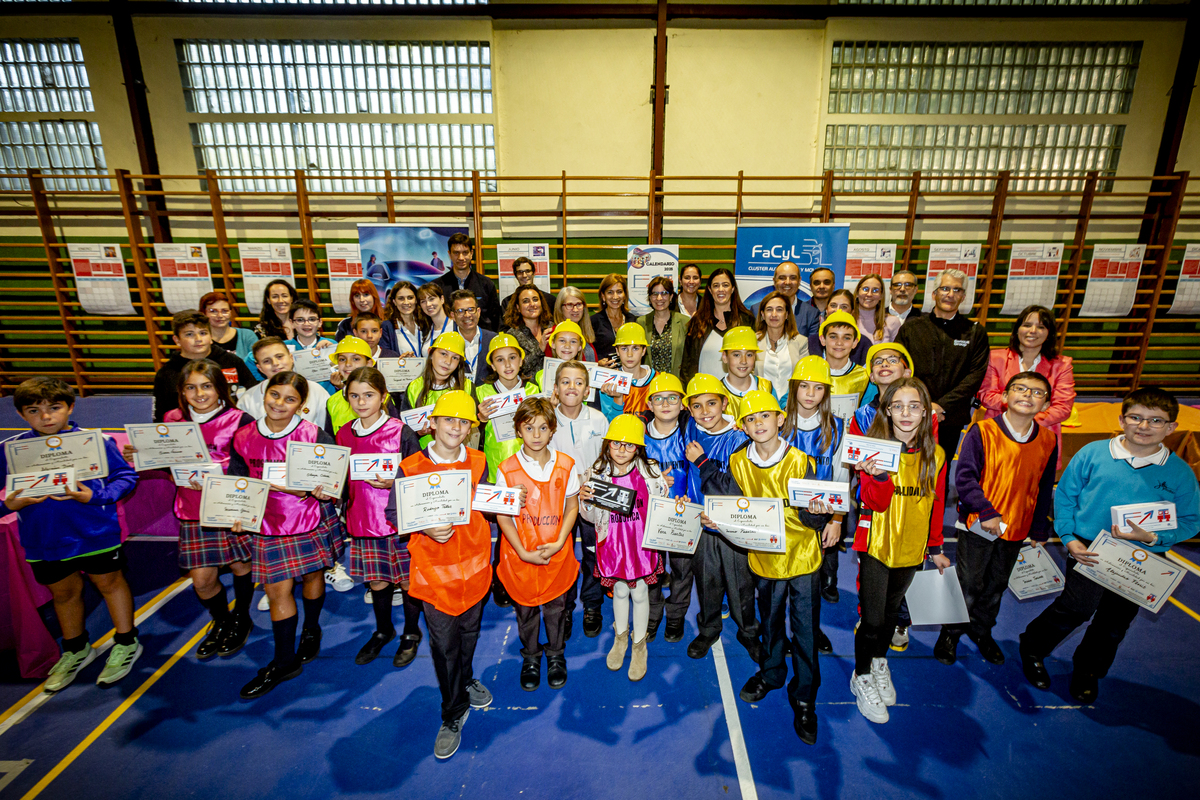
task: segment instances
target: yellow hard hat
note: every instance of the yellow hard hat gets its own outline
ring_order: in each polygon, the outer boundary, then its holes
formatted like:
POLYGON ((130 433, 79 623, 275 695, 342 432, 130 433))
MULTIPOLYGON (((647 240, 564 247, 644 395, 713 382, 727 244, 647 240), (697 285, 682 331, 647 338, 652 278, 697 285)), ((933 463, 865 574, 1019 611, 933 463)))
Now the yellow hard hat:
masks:
POLYGON ((809 355, 799 360, 796 365, 791 376, 792 381, 809 381, 832 385, 831 369, 825 359, 819 356, 809 355))
POLYGON ((704 394, 714 394, 728 398, 728 393, 723 383, 713 375, 698 372, 688 383, 684 398, 685 402, 689 402, 693 397, 704 394))
POLYGON ((466 346, 465 339, 458 333, 454 331, 448 331, 438 336, 431 344, 430 349, 437 348, 443 349, 456 354, 465 359, 465 350, 466 346))
POLYGON ((504 348, 513 348, 517 350, 524 361, 526 354, 516 337, 510 334, 502 333, 497 335, 491 340, 486 358, 488 364, 492 364, 492 357, 495 352, 504 348))
POLYGON ((746 325, 729 329, 724 335, 722 340, 721 351, 740 350, 761 351, 755 331, 746 325))
POLYGON ((611 441, 630 443, 640 446, 645 446, 645 425, 637 416, 630 414, 621 414, 611 422, 604 438, 611 441))
POLYGON ((738 422, 748 415, 766 411, 781 412, 778 402, 771 392, 760 390, 751 390, 741 398, 738 413, 738 422))
POLYGON ((553 345, 555 338, 561 334, 567 333, 576 335, 582 344, 586 341, 582 330, 578 324, 570 320, 563 320, 554 327, 550 336, 550 343, 553 345))
POLYGON ((444 393, 437 399, 429 418, 446 417, 467 420, 474 426, 479 425, 476 409, 476 405, 470 394, 461 390, 453 390, 444 393))
POLYGON ((895 342, 881 342, 871 346, 868 350, 866 361, 867 368, 870 369, 873 361, 878 353, 889 350, 896 352, 904 359, 907 364, 909 369, 913 369, 912 357, 904 346, 895 342))
POLYGON ((354 336, 348 335, 341 340, 337 345, 334 351, 329 356, 330 362, 336 365, 337 361, 337 355, 345 353, 351 353, 360 355, 367 359, 372 359, 372 348, 362 339, 354 336))
POLYGON ((652 397, 656 394, 664 392, 671 392, 683 395, 684 389, 680 379, 674 374, 663 372, 658 372, 648 387, 647 397, 652 397))
POLYGON ((856 319, 849 313, 841 310, 837 310, 828 314, 824 320, 820 323, 819 330, 819 335, 824 336, 827 327, 835 323, 848 325, 854 329, 856 336, 856 340, 860 335, 860 331, 856 319))
POLYGON ((648 341, 646 337, 645 330, 638 322, 630 322, 624 324, 617 330, 613 346, 632 345, 648 346, 648 341))

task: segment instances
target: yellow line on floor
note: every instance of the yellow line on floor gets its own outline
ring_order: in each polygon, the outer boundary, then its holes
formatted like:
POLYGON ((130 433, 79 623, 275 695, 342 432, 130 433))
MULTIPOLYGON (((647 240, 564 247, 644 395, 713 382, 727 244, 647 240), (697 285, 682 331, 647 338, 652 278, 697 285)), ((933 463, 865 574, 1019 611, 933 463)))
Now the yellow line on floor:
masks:
POLYGON ((188 652, 206 635, 208 628, 207 623, 165 663, 148 678, 117 708, 78 745, 29 791, 23 796, 22 800, 31 800, 37 797, 93 743, 106 731, 151 687, 160 679, 188 652))
POLYGON ((1168 558, 1178 561, 1187 567, 1193 572, 1200 575, 1200 565, 1196 564, 1172 550, 1171 550, 1166 553, 1168 558))
POLYGON ((1187 614, 1200 623, 1200 614, 1180 602, 1173 597, 1169 597, 1168 600, 1187 614))

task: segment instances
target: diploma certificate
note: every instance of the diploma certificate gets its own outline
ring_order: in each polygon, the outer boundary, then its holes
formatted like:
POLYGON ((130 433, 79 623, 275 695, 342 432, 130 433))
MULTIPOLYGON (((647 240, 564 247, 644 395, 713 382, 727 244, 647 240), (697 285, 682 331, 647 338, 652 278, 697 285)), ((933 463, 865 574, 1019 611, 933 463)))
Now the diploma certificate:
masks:
POLYGON ((600 367, 596 367, 593 372, 593 379, 598 389, 607 386, 613 387, 616 393, 622 395, 627 395, 630 391, 632 375, 623 371, 600 367))
POLYGON ((398 394, 406 390, 411 382, 422 375, 426 361, 424 357, 415 356, 404 358, 383 358, 378 361, 377 368, 383 375, 389 392, 398 394))
POLYGON ((218 463, 208 462, 191 466, 172 466, 170 470, 175 485, 184 488, 191 488, 191 481, 194 480, 202 485, 207 475, 223 475, 223 469, 218 463))
POLYGON ((519 488, 503 488, 492 485, 480 483, 476 487, 472 503, 472 509, 476 511, 514 516, 519 512, 519 488))
POLYGON ((492 402, 494 406, 489 416, 489 420, 498 416, 515 414, 516 410, 526 397, 524 385, 513 390, 493 395, 485 399, 492 402))
POLYGON ((774 498, 759 498, 728 496, 708 496, 705 500, 705 513, 718 527, 721 534, 732 543, 746 549, 774 553, 786 553, 786 542, 782 500, 774 498))
POLYGON ((373 454, 358 454, 350 456, 350 480, 357 480, 394 479, 396 474, 400 458, 398 454, 380 453, 373 454))
POLYGON ((694 554, 700 537, 701 525, 700 517, 704 509, 702 505, 661 497, 651 497, 643 537, 642 548, 649 550, 662 550, 690 555, 694 554))
POLYGON ((1102 586, 1152 612, 1158 613, 1183 578, 1185 571, 1182 566, 1178 566, 1146 550, 1140 542, 1132 542, 1114 538, 1109 531, 1102 531, 1088 546, 1088 550, 1097 554, 1099 562, 1094 566, 1076 565, 1076 570, 1102 586))
POLYGON ((56 495, 64 495, 67 488, 75 489, 75 470, 69 467, 62 470, 54 470, 36 473, 9 473, 7 477, 6 488, 8 496, 19 489, 22 497, 29 498, 56 495))
POLYGON ((310 491, 321 485, 324 494, 335 496, 340 494, 347 475, 351 453, 350 448, 336 445, 290 441, 287 445, 286 459, 287 489, 294 490, 310 491))
POLYGON ((332 372, 332 365, 328 355, 333 352, 333 348, 318 349, 314 348, 293 351, 294 371, 311 381, 326 382, 330 380, 332 372))
POLYGON ((9 470, 16 473, 43 472, 71 468, 75 470, 77 480, 88 480, 108 476, 108 467, 102 433, 94 430, 79 430, 70 432, 9 441, 4 444, 9 470))
POLYGON ((398 533, 407 534, 433 527, 468 524, 470 518, 472 495, 471 474, 469 470, 451 470, 435 472, 397 479, 395 485, 397 503, 398 533))
POLYGON ((827 502, 832 508, 834 512, 849 512, 849 483, 842 483, 830 481, 806 480, 793 478, 788 481, 789 506, 806 509, 813 498, 827 502))
POLYGON ((840 450, 840 459, 842 463, 856 465, 873 457, 877 466, 881 469, 891 472, 897 472, 899 467, 901 448, 901 444, 896 441, 883 440, 849 434, 845 434, 840 450))
POLYGON ((846 421, 852 418, 859 405, 860 395, 855 393, 850 394, 835 394, 830 396, 830 405, 832 414, 846 421))
POLYGON ((1017 562, 1009 578, 1008 586, 1011 592, 1020 600, 1029 599, 1061 591, 1064 586, 1064 579, 1061 571, 1044 547, 1024 546, 1019 553, 1017 562))
MULTIPOLYGON (((543 396, 548 399, 552 398, 557 376, 558 369, 565 361, 561 359, 547 356, 544 360, 542 384, 543 396)), ((589 402, 595 402, 597 389, 594 371, 597 365, 593 362, 581 362, 587 370, 589 387, 588 396, 584 399, 589 402)))
POLYGON ((245 532, 259 532, 270 488, 268 482, 243 477, 210 475, 205 478, 201 498, 200 521, 203 526, 217 528, 230 528, 239 520, 245 532))
POLYGON ((287 480, 286 462, 264 462, 263 469, 262 479, 274 486, 281 488, 286 488, 287 480))
POLYGON ((620 486, 616 484, 599 478, 594 477, 588 482, 594 492, 590 504, 624 516, 630 515, 636 500, 636 493, 633 489, 620 486))
POLYGON ((429 416, 434 407, 434 404, 430 404, 399 413, 400 418, 403 423, 415 431, 419 431, 430 425, 429 416))
POLYGON ((176 465, 187 465, 210 462, 211 458, 198 424, 194 422, 143 424, 126 424, 125 429, 131 446, 138 450, 134 455, 134 466, 137 471, 166 468, 176 465))

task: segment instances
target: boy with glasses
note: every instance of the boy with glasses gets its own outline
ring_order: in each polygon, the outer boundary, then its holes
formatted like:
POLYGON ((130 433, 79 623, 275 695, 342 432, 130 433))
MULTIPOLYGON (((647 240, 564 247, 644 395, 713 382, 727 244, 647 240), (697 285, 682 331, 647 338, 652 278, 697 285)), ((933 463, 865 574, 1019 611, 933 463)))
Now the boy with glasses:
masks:
POLYGON ((1179 404, 1174 396, 1160 389, 1147 387, 1132 391, 1123 398, 1120 421, 1123 434, 1109 440, 1089 443, 1068 462, 1054 494, 1054 527, 1072 560, 1067 563, 1064 591, 1020 635, 1020 650, 1025 676, 1037 689, 1048 689, 1051 681, 1043 660, 1082 623, 1092 621, 1075 651, 1070 693, 1079 704, 1092 704, 1098 696, 1098 681, 1108 673, 1119 646, 1140 607, 1076 572, 1075 564, 1094 565, 1097 559, 1087 546, 1101 531, 1110 530, 1115 538, 1141 542, 1144 549, 1158 554, 1195 535, 1200 525, 1200 490, 1191 467, 1165 447, 1162 441, 1175 430, 1179 404), (1115 504, 1166 501, 1176 504, 1177 529, 1149 532, 1132 523, 1129 533, 1111 524, 1111 506, 1115 504))

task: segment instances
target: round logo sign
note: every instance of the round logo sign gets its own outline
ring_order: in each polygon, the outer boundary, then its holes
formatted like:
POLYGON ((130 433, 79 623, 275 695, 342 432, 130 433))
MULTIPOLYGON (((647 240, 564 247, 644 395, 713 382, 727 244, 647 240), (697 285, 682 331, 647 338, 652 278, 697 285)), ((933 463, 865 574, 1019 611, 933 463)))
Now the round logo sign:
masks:
POLYGON ((238 478, 235 482, 235 488, 239 490, 244 490, 248 487, 248 483, 247 479, 243 478, 238 478))
POLYGON ((1025 563, 1025 556, 1022 552, 1018 555, 1017 562, 1018 564, 1025 563))
POLYGON ((161 436, 165 436, 170 432, 166 425, 161 424, 156 426, 156 432, 161 436))
POLYGON ((1132 556, 1134 560, 1140 563, 1146 561, 1149 556, 1148 552, 1144 550, 1139 548, 1132 551, 1132 556))
POLYGON ((428 479, 429 486, 436 486, 440 485, 441 481, 441 476, 435 473, 430 475, 428 479))
POLYGON ((747 498, 742 497, 737 500, 736 504, 738 509, 744 511, 748 510, 750 504, 747 498))
POLYGON ((675 511, 677 515, 684 515, 686 508, 685 502, 681 500, 677 500, 675 507, 675 511))
POLYGON ((314 447, 314 452, 317 457, 323 457, 326 452, 325 446, 319 444, 314 447))
POLYGON ((62 445, 62 441, 60 437, 54 436, 50 436, 46 441, 47 446, 51 448, 57 448, 62 445))

